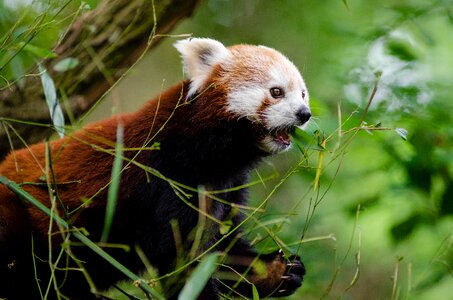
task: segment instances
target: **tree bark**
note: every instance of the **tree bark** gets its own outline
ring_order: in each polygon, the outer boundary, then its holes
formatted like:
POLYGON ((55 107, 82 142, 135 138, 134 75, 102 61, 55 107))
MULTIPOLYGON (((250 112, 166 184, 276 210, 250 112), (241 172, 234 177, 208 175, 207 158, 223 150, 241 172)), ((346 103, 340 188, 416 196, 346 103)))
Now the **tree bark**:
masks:
MULTIPOLYGON (((143 53, 157 44, 163 34, 167 33, 182 19, 191 15, 200 0, 156 0, 153 5, 152 0, 104 0, 93 10, 80 16, 72 25, 62 41, 56 46, 55 51, 58 57, 46 60, 43 64, 54 81, 59 96, 64 95, 69 105, 62 106, 76 118, 89 109, 137 60, 143 53), (63 72, 58 72, 54 70, 53 66, 60 61, 69 57, 77 59, 79 63, 76 68, 63 72)), ((26 125, 11 119, 44 124, 51 124, 49 110, 47 106, 39 76, 27 76, 21 89, 17 86, 0 91, 0 121, 4 122, 4 126, 0 126, 0 159, 4 157, 11 149, 24 148, 24 141, 28 144, 41 141, 51 133, 49 126, 26 125), (17 134, 10 130, 8 136, 5 130, 9 125, 13 126, 17 134)), ((38 73, 37 67, 29 73, 38 73)))

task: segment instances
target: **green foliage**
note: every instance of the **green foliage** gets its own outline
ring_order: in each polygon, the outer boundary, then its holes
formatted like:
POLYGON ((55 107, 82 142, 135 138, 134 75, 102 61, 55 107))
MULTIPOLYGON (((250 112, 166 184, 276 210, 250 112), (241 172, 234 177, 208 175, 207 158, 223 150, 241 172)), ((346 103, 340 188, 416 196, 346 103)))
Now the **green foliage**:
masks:
POLYGON ((64 72, 72 69, 79 65, 79 60, 75 58, 67 57, 69 58, 65 58, 54 65, 53 69, 59 72, 64 72))
POLYGON ((395 131, 403 140, 407 140, 407 136, 408 132, 406 129, 402 128, 396 128, 395 131))
POLYGON ((64 128, 65 124, 64 115, 60 105, 57 98, 57 93, 55 87, 54 81, 50 76, 45 68, 40 64, 38 64, 38 69, 40 73, 40 76, 47 105, 49 109, 50 115, 54 126, 60 137, 64 137, 64 128))
POLYGON ((102 231, 101 242, 107 242, 113 220, 114 215, 116 208, 119 190, 120 188, 120 180, 122 168, 123 160, 123 133, 124 129, 122 125, 120 124, 117 129, 117 136, 115 148, 115 156, 112 168, 111 182, 109 186, 107 200, 106 212, 103 233, 102 231))
MULTIPOLYGON (((350 274, 355 267, 354 259, 350 256, 341 267, 343 276, 329 276, 336 257, 346 248, 357 205, 361 205, 360 225, 363 230, 361 248, 362 259, 358 281, 346 292, 351 298, 360 299, 373 294, 375 298, 406 297, 420 299, 446 297, 443 281, 452 284, 450 275, 453 262, 451 221, 453 217, 453 146, 451 84, 453 65, 451 33, 453 29, 451 1, 421 0, 397 1, 286 1, 281 3, 257 0, 243 2, 235 1, 209 0, 206 6, 200 8, 192 22, 180 31, 217 38, 228 44, 243 43, 263 44, 283 51, 300 67, 309 88, 312 108, 315 118, 305 134, 297 130, 294 136, 300 154, 309 159, 310 164, 286 183, 284 188, 268 203, 267 212, 260 221, 264 223, 291 210, 296 216, 289 218, 289 225, 278 226, 273 233, 291 244, 296 236, 324 236, 332 231, 337 239, 334 245, 324 242, 302 244, 300 250, 308 269, 305 285, 295 299, 303 297, 319 298, 332 280, 329 297, 345 296, 337 291, 350 284, 350 274), (318 158, 306 150, 324 150, 324 161, 319 180, 321 196, 306 195, 304 186, 316 182, 318 158), (373 88, 376 71, 381 73, 375 96, 367 109, 367 103, 373 88), (323 147, 315 133, 322 131, 328 138, 323 147), (402 268, 392 284, 396 264, 402 268), (313 211, 312 217, 303 217, 306 212, 313 211), (405 256, 402 261, 393 260, 397 256, 405 256), (298 212, 292 210, 295 201, 298 212), (366 118, 360 121, 365 110, 366 118), (442 252, 437 252, 442 243, 442 252)), ((258 247, 269 233, 264 230, 250 232, 250 239, 258 239, 258 247)), ((289 165, 277 157, 273 162, 276 169, 283 169, 289 165)), ((258 204, 265 193, 256 187, 252 194, 258 204)))
MULTIPOLYGON (((365 1, 341 1, 293 0, 283 1, 253 0, 243 1, 207 0, 199 8, 192 20, 182 25, 177 32, 217 38, 226 44, 249 43, 271 46, 287 54, 301 70, 309 88, 314 119, 306 131, 297 130, 294 134, 296 149, 289 154, 279 156, 257 171, 252 190, 252 206, 261 209, 252 213, 247 209, 249 220, 246 225, 248 236, 261 250, 268 251, 283 247, 286 252, 297 252, 306 264, 308 272, 301 290, 292 299, 345 298, 357 299, 374 298, 444 299, 449 297, 452 284, 451 271, 453 264, 452 230, 453 208, 453 106, 452 102, 453 38, 453 13, 450 0, 365 1), (373 96, 377 73, 379 80, 373 96), (278 172, 285 175, 276 178, 278 172)), ((51 1, 45 10, 28 7, 11 9, 0 2, 0 67, 3 88, 13 81, 20 85, 20 79, 35 62, 55 55, 52 46, 72 16, 97 5, 99 1, 51 1)), ((202 265, 210 268, 205 274, 197 268, 190 278, 194 298, 213 270, 217 256, 203 256, 202 265)), ((168 44, 157 60, 163 61, 149 72, 155 76, 156 70, 168 70, 170 56, 176 56, 168 44)), ((77 61, 65 58, 54 67, 63 72, 77 65, 77 61)), ((219 224, 223 235, 232 231, 230 221, 219 224)), ((130 82, 124 89, 129 96, 138 88, 130 82)), ((144 90, 153 80, 141 75, 144 90)), ((157 77, 158 84, 149 96, 159 91, 162 78, 157 77)), ((181 78, 179 68, 174 81, 181 78)))
POLYGON ((0 88, 4 88, 15 82, 20 83, 20 79, 28 73, 35 63, 43 59, 56 57, 53 47, 64 32, 64 30, 73 20, 78 15, 96 5, 98 1, 89 1, 90 6, 84 5, 85 1, 75 0, 33 1, 21 0, 9 1, 0 1, 0 88))
POLYGON ((178 297, 179 300, 193 300, 197 299, 207 282, 210 278, 216 269, 219 256, 216 253, 205 255, 186 282, 178 297))

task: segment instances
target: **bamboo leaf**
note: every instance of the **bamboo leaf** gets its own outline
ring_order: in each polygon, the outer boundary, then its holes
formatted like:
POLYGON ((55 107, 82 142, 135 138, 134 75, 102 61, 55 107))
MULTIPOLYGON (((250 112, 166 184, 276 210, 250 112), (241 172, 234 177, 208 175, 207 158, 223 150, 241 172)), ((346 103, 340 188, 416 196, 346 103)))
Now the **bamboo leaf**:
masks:
POLYGON ((109 187, 104 226, 101 238, 101 242, 107 242, 116 208, 117 202, 120 183, 121 172, 123 157, 123 136, 124 130, 122 125, 118 125, 117 130, 117 135, 115 151, 115 157, 112 169, 111 181, 109 187))
POLYGON ((187 281, 178 297, 178 300, 193 300, 197 299, 200 294, 213 273, 216 269, 217 262, 220 255, 213 253, 205 256, 200 263, 195 269, 187 281))
POLYGON ((260 299, 258 291, 255 285, 252 285, 252 290, 253 300, 258 300, 260 299))
POLYGON ((348 1, 346 0, 342 0, 343 4, 345 5, 348 10, 349 8, 348 1))
POLYGON ((37 65, 41 74, 40 76, 47 105, 49 109, 51 118, 54 126, 60 137, 64 137, 64 124, 65 126, 64 116, 61 107, 58 102, 57 97, 56 91, 53 79, 50 76, 47 71, 47 69, 40 64, 37 65))
MULTIPOLYGON (((319 182, 322 171, 323 162, 325 151, 319 151, 318 154, 318 163, 317 167, 316 172, 314 183, 314 191, 316 191, 317 190, 319 186, 319 182)), ((325 149, 326 143, 326 142, 325 138, 322 138, 322 140, 320 144, 321 147, 325 149)))
POLYGON ((69 70, 73 69, 79 65, 79 61, 77 58, 69 57, 68 57, 61 60, 53 66, 53 69, 58 72, 65 72, 69 70))
POLYGON ((227 220, 220 223, 219 231, 221 235, 225 235, 226 234, 230 231, 233 224, 232 220, 227 220))
POLYGON ((389 54, 398 58, 404 61, 410 62, 413 61, 417 60, 418 56, 414 49, 409 42, 402 40, 392 39, 387 42, 387 50, 389 54))
POLYGON ((23 50, 36 56, 40 58, 54 58, 58 56, 53 52, 47 49, 39 47, 35 45, 29 43, 25 44, 25 42, 18 42, 17 45, 19 48, 23 48, 23 50))
POLYGON ((402 128, 396 128, 395 131, 403 140, 407 140, 407 136, 408 132, 406 129, 402 128))
POLYGON ((325 151, 325 148, 322 148, 320 145, 316 144, 316 140, 315 136, 297 127, 292 135, 292 136, 294 140, 298 146, 301 146, 306 149, 310 149, 318 151, 325 151))

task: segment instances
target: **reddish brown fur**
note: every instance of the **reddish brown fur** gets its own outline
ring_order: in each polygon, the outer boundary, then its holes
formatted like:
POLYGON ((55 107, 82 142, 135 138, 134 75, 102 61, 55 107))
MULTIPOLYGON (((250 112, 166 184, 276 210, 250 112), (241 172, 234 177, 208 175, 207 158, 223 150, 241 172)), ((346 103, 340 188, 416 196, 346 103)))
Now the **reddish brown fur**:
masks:
MULTIPOLYGON (((113 159, 112 152, 115 146, 117 127, 119 122, 124 126, 125 130, 124 148, 140 148, 146 145, 151 146, 153 141, 159 141, 164 135, 169 135, 176 130, 186 135, 194 135, 201 128, 207 125, 213 117, 220 120, 229 118, 222 106, 223 99, 221 86, 210 87, 203 95, 198 97, 195 101, 210 102, 199 106, 205 108, 189 119, 190 127, 180 127, 175 117, 182 118, 188 118, 184 113, 184 106, 190 104, 185 99, 185 93, 183 89, 187 82, 174 86, 164 94, 159 97, 148 102, 143 108, 136 112, 119 115, 89 125, 82 129, 63 138, 49 143, 53 163, 53 171, 59 187, 59 195, 69 212, 77 208, 85 201, 96 195, 101 201, 93 201, 88 204, 92 207, 105 205, 105 192, 109 182, 113 159), (152 141, 143 139, 148 136, 152 137, 160 130, 158 134, 152 141), (66 158, 77 157, 77 164, 66 158)), ((42 143, 9 154, 0 167, 0 174, 17 183, 31 183, 23 185, 23 189, 50 208, 49 194, 46 186, 37 186, 32 183, 44 184, 45 174, 45 153, 46 145, 42 143)), ((48 229, 48 217, 34 206, 28 206, 27 210, 35 227, 45 236, 48 229)), ((125 169, 126 177, 143 178, 145 173, 137 168, 125 169)), ((12 193, 2 186, 0 196, 3 204, 3 199, 15 198, 12 193)), ((126 153, 131 159, 137 152, 133 151, 126 153)), ((83 221, 77 220, 76 224, 83 225, 83 221)))
MULTIPOLYGON (((188 82, 186 81, 171 88, 159 97, 150 101, 137 112, 120 115, 94 123, 61 139, 49 143, 52 171, 56 179, 58 194, 68 212, 76 211, 83 205, 82 211, 95 208, 105 209, 107 188, 109 183, 113 159, 112 151, 115 147, 117 127, 120 122, 124 128, 124 148, 140 148, 161 140, 175 132, 179 132, 185 135, 196 135, 199 130, 208 125, 213 116, 219 120, 227 118, 217 101, 222 98, 221 87, 210 88, 196 99, 200 104, 204 102, 203 109, 194 114, 188 113, 190 104, 185 98, 188 82), (176 118, 185 120, 189 127, 182 127, 176 118), (88 198, 93 201, 86 202, 88 198)), ((10 153, 0 165, 0 174, 19 184, 23 184, 22 188, 47 206, 51 206, 48 187, 45 180, 46 160, 46 145, 43 143, 10 153)), ((0 244, 3 236, 16 235, 18 240, 28 237, 27 233, 32 227, 36 244, 47 243, 47 233, 49 229, 49 217, 33 205, 27 203, 23 206, 14 194, 4 186, 0 184, 0 244)), ((120 194, 129 194, 129 190, 141 182, 146 182, 145 172, 132 165, 125 169, 122 178, 120 194)), ((93 220, 90 214, 73 213, 69 220, 74 226, 92 228, 93 223, 103 224, 103 216, 99 216, 99 220, 93 220)), ((126 151, 124 156, 146 164, 144 156, 148 150, 141 151, 126 151)), ((53 240, 54 248, 58 247, 61 241, 56 234, 53 240)), ((122 207, 125 197, 119 197, 118 210, 122 207)), ((58 230, 58 226, 53 226, 54 231, 58 230)), ((59 215, 63 214, 59 206, 59 215)), ((7 264, 15 264, 13 260, 7 264)), ((52 178, 51 171, 48 176, 52 178)))
MULTIPOLYGON (((139 111, 120 115, 94 123, 63 138, 49 143, 52 171, 47 174, 67 212, 78 211, 68 216, 71 224, 79 228, 86 227, 94 241, 98 242, 104 219, 107 189, 110 180, 118 123, 124 127, 124 154, 127 159, 152 167, 159 166, 158 171, 193 187, 204 185, 222 190, 244 184, 250 169, 266 154, 256 147, 256 141, 261 133, 248 121, 226 111, 227 88, 221 79, 224 71, 217 65, 206 84, 207 88, 187 100, 188 81, 175 85, 160 96, 148 102, 139 111), (167 148, 151 156, 149 150, 131 151, 126 149, 150 146, 155 142, 165 142, 167 148)), ((118 199, 116 228, 121 229, 113 234, 113 242, 130 244, 132 248, 136 243, 145 248, 148 258, 162 272, 169 271, 175 255, 173 241, 169 227, 169 220, 178 219, 185 239, 196 225, 198 213, 180 202, 166 183, 154 178, 149 182, 144 170, 125 160, 118 199), (148 221, 149 215, 154 215, 154 219, 148 221)), ((12 266, 12 275, 22 277, 20 272, 14 273, 16 249, 24 251, 18 259, 19 268, 32 269, 21 260, 31 258, 29 247, 31 232, 37 248, 46 251, 50 218, 34 206, 26 202, 21 203, 15 195, 5 187, 0 185, 0 286, 4 281, 4 263, 12 266)), ((11 153, 0 165, 0 175, 22 185, 23 189, 47 206, 51 206, 48 187, 46 183, 46 144, 42 143, 11 153)), ((287 286, 280 296, 290 294, 300 285, 303 274, 303 265, 292 275, 291 281, 281 278, 288 270, 280 255, 268 257, 268 265, 279 272, 271 272, 268 280, 258 279, 264 293, 284 282, 287 286)), ((96 256, 79 250, 101 289, 105 289, 121 278, 96 256)), ((253 257, 257 255, 245 241, 232 236, 232 240, 225 240, 226 245, 235 244, 230 251, 235 254, 253 257)), ((71 279, 66 281, 67 293, 85 299, 89 296, 89 289, 77 280, 71 279)), ((32 291, 20 290, 21 283, 12 278, 7 296, 35 297, 32 291)), ((223 220, 231 213, 231 206, 216 202, 212 202, 214 218, 223 220)), ((138 259, 130 254, 117 253, 119 259, 134 271, 139 271, 138 259)), ((243 204, 245 200, 245 191, 235 191, 222 196, 229 202, 243 204)), ((211 281, 205 289, 204 296, 215 300, 219 288, 211 281)), ((211 239, 207 244, 213 244, 218 238, 217 228, 214 224, 211 239)), ((59 234, 54 236, 52 246, 55 251, 60 245, 59 234)), ((234 222, 238 223, 242 218, 234 216, 234 222)), ((58 207, 59 214, 63 215, 62 207, 58 207)), ((244 293, 251 291, 248 285, 244 293)), ((54 232, 58 230, 58 226, 53 226, 54 232)))

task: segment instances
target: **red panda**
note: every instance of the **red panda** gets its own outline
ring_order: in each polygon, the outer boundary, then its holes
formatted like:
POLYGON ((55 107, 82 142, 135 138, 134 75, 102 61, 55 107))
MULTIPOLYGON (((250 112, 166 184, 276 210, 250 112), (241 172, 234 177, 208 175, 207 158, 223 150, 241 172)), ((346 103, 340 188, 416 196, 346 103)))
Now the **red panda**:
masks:
MULTIPOLYGON (((223 191, 213 199, 207 198, 206 213, 221 221, 230 218, 234 227, 244 219, 241 213, 234 213, 233 206, 245 205, 247 196, 246 189, 233 189, 246 183, 249 171, 265 157, 288 149, 291 144, 290 133, 297 126, 305 126, 311 117, 307 88, 298 70, 285 56, 273 49, 262 46, 238 45, 227 47, 213 39, 193 38, 176 42, 175 47, 180 52, 188 79, 172 87, 147 103, 136 112, 119 115, 87 126, 61 139, 50 142, 47 151, 44 142, 10 153, 0 165, 0 175, 20 184, 25 191, 47 206, 51 206, 50 198, 56 196, 58 213, 65 216, 72 226, 85 229, 94 242, 100 241, 103 228, 110 179, 119 124, 124 128, 123 135, 124 158, 116 209, 108 243, 130 245, 130 251, 105 247, 106 251, 133 272, 143 271, 144 263, 135 249, 141 249, 149 262, 163 276, 176 268, 178 248, 172 222, 176 222, 183 249, 190 249, 199 216, 196 188, 203 185, 207 190, 223 191), (181 199, 180 191, 171 183, 181 183, 185 199, 181 199), (157 141, 161 149, 150 151, 148 146, 157 141), (46 172, 51 173, 52 183, 50 188, 46 182, 46 172), (141 165, 156 171, 151 176, 141 165), (46 157, 51 163, 51 167, 46 167, 46 157)), ((36 299, 46 294, 50 298, 89 299, 95 298, 85 277, 88 273, 93 285, 99 290, 107 289, 123 278, 122 274, 86 247, 72 246, 67 258, 61 259, 63 245, 68 243, 55 224, 51 227, 48 216, 31 204, 21 200, 5 186, 0 185, 0 298, 15 299, 36 299), (56 265, 53 276, 49 270, 49 259, 56 265), (80 271, 81 264, 86 273, 80 271)), ((202 251, 214 245, 214 250, 229 254, 223 268, 242 274, 257 257, 268 268, 264 275, 251 268, 242 282, 213 276, 204 287, 199 299, 218 299, 223 292, 251 296, 253 283, 261 297, 280 297, 290 295, 302 284, 305 268, 299 257, 286 258, 279 252, 260 256, 237 232, 222 241, 218 222, 211 222, 205 229, 198 249, 202 251)), ((183 282, 164 285, 167 297, 176 298, 183 282)))

